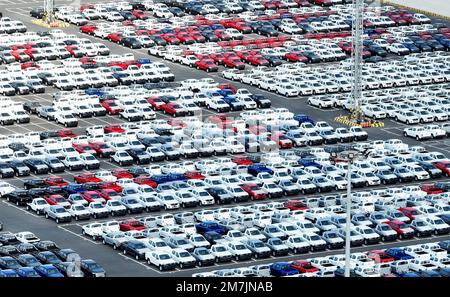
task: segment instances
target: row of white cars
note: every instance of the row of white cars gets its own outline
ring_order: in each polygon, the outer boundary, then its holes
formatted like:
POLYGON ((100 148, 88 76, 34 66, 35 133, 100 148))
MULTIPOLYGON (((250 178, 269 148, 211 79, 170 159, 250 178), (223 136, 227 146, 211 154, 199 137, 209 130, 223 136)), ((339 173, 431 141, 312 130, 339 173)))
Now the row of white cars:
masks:
MULTIPOLYGON (((232 260, 243 261, 253 258, 258 259, 270 257, 342 248, 344 244, 345 232, 345 195, 337 196, 331 195, 284 202, 261 203, 231 208, 222 208, 143 217, 121 221, 106 221, 82 225, 82 234, 101 240, 105 243, 139 260, 144 260, 162 270, 169 270, 177 266, 181 268, 208 265, 232 260)), ((444 222, 443 217, 448 222, 450 207, 447 194, 429 196, 416 185, 402 188, 391 188, 369 192, 358 192, 351 194, 354 205, 352 212, 351 241, 353 246, 369 245, 401 239, 410 239, 415 236, 426 237, 432 234, 441 235, 450 233, 450 226, 444 222)))
MULTIPOLYGON (((422 244, 408 245, 408 246, 352 253, 350 256, 351 277, 417 277, 421 276, 425 277, 450 277, 450 259, 448 255, 448 241, 441 241, 422 244)), ((246 267, 213 270, 209 272, 195 273, 191 275, 194 277, 273 277, 277 276, 290 277, 344 277, 345 255, 341 254, 336 254, 330 256, 309 258, 302 260, 297 260, 286 262, 277 262, 265 264, 254 265, 246 267)))
MULTIPOLYGON (((273 69, 266 67, 257 67, 247 72, 236 70, 226 70, 222 73, 225 78, 256 86, 288 96, 306 96, 347 92, 351 90, 351 70, 346 66, 320 67, 309 67, 299 64, 284 64, 273 69)), ((365 64, 363 70, 363 89, 371 90, 430 84, 445 83, 449 78, 449 58, 447 53, 431 53, 433 54, 416 56, 406 61, 394 61, 371 64, 365 64)), ((330 108, 334 103, 325 96, 315 96, 307 99, 309 104, 322 108, 330 108)))

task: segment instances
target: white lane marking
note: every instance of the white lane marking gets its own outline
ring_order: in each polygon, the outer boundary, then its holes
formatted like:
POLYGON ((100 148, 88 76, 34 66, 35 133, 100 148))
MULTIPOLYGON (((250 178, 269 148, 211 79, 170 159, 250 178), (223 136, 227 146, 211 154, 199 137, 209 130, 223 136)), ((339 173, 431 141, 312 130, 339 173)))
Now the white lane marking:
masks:
POLYGON ((59 225, 57 226, 60 230, 61 229, 74 235, 86 241, 88 241, 96 245, 100 245, 102 243, 97 242, 85 237, 64 227, 64 226, 59 225))
POLYGON ((42 218, 42 216, 39 216, 33 213, 28 211, 25 209, 15 205, 11 203, 9 203, 6 201, 1 201, 5 204, 10 207, 16 208, 17 210, 21 210, 20 211, 30 215, 37 218, 42 218))
POLYGON ((147 270, 152 270, 161 274, 162 273, 157 270, 141 262, 121 253, 118 253, 118 255, 124 258, 133 262, 142 266, 147 270))

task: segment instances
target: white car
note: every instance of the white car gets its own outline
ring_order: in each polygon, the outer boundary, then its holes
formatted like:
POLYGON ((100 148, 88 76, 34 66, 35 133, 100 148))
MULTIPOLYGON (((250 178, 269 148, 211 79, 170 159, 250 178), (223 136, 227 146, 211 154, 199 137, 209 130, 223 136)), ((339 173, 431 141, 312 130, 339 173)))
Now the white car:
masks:
POLYGON ((103 230, 102 225, 101 223, 92 223, 90 224, 84 225, 82 228, 82 234, 85 235, 89 236, 93 238, 93 240, 96 240, 97 238, 101 238, 103 234, 103 230))
POLYGON ((134 161, 132 157, 125 151, 118 151, 111 156, 111 161, 113 161, 121 166, 132 165, 134 161))
POLYGON ((415 126, 417 127, 412 127, 406 128, 403 130, 403 134, 404 136, 408 136, 416 139, 417 140, 423 140, 430 139, 432 138, 432 134, 426 129, 425 128, 420 126, 415 126))
POLYGON ((446 136, 446 131, 438 126, 439 125, 427 125, 423 127, 423 128, 430 133, 432 138, 442 138, 446 136))
POLYGON ((161 271, 166 270, 170 270, 175 268, 177 263, 176 262, 172 257, 170 253, 166 251, 153 251, 149 252, 145 252, 145 259, 149 265, 153 265, 157 267, 161 271))
POLYGON ((313 97, 309 98, 307 102, 309 105, 321 108, 329 108, 333 107, 333 101, 329 98, 325 97, 321 97, 315 96, 317 97, 313 97))
POLYGON ((40 241, 40 240, 34 233, 27 231, 23 231, 25 232, 20 232, 15 234, 15 236, 20 242, 25 243, 35 243, 40 241))
POLYGON ((408 124, 415 124, 419 123, 419 117, 415 115, 412 111, 408 110, 399 110, 396 114, 395 119, 398 121, 408 124))

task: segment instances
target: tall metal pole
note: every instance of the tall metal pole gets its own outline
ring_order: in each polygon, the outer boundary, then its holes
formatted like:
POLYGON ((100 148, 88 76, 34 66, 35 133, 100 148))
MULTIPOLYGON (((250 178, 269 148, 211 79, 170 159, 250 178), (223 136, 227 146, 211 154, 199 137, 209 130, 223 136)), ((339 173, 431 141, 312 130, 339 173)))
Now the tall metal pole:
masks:
POLYGON ((347 181, 347 186, 346 209, 346 225, 345 254, 345 277, 350 277, 350 233, 351 211, 351 206, 352 202, 351 195, 351 169, 352 159, 348 158, 347 181))
POLYGON ((49 24, 55 21, 54 10, 54 0, 44 0, 44 21, 49 24))
POLYGON ((362 96, 362 77, 363 55, 363 27, 364 5, 364 0, 353 0, 353 7, 352 30, 352 67, 353 79, 352 98, 354 106, 353 108, 352 115, 353 120, 362 120, 361 106, 362 96))

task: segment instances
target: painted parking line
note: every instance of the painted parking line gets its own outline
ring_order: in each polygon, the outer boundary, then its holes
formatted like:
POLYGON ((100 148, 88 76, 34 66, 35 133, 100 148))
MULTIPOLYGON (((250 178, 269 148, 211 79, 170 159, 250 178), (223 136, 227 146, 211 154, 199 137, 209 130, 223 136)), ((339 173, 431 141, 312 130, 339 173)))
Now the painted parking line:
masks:
POLYGON ((101 243, 95 241, 79 234, 75 232, 70 230, 64 226, 60 225, 57 226, 57 227, 67 232, 84 240, 92 243, 96 245, 100 245, 101 243))
POLYGON ((37 218, 42 218, 42 217, 35 214, 26 210, 27 209, 18 206, 11 203, 6 202, 8 201, 2 200, 2 203, 10 207, 12 207, 18 210, 20 210, 20 211, 37 218))
POLYGON ((158 270, 154 269, 154 268, 139 261, 128 256, 123 254, 124 253, 118 253, 118 255, 126 259, 127 260, 131 261, 139 265, 144 267, 144 268, 148 270, 152 270, 156 272, 161 274, 162 273, 158 270))

